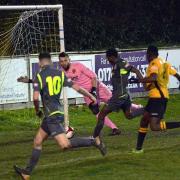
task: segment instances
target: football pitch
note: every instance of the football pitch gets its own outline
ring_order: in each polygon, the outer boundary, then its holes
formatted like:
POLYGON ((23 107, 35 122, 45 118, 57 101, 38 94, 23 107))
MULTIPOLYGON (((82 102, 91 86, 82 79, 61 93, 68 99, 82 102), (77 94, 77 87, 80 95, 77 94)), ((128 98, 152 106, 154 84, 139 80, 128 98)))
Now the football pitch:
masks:
MULTIPOLYGON (((42 154, 40 160, 31 177, 32 180, 74 180, 85 179, 99 180, 103 179, 110 180, 135 180, 180 180, 180 129, 171 130, 164 132, 149 132, 146 139, 144 146, 145 151, 144 154, 131 154, 131 149, 135 147, 140 118, 129 120, 125 119, 122 112, 118 113, 112 113, 110 116, 113 121, 118 125, 122 132, 120 136, 109 137, 110 129, 106 127, 104 127, 103 133, 108 152, 107 156, 103 157, 96 148, 84 148, 71 150, 62 152, 53 140, 50 139, 44 143, 42 154)), ((24 167, 30 156, 32 148, 33 138, 40 123, 40 120, 35 117, 33 109, 23 109, 25 110, 4 111, 0 111, 0 180, 14 180, 19 179, 14 172, 13 167, 14 164, 24 167)), ((91 113, 85 106, 77 107, 71 106, 69 110, 71 126, 75 128, 75 136, 91 136, 96 123, 95 117, 91 113)), ((168 105, 167 112, 165 117, 166 121, 180 121, 180 94, 178 95, 171 95, 168 105)), ((134 102, 146 104, 147 99, 142 98, 140 99, 135 99, 134 102)))

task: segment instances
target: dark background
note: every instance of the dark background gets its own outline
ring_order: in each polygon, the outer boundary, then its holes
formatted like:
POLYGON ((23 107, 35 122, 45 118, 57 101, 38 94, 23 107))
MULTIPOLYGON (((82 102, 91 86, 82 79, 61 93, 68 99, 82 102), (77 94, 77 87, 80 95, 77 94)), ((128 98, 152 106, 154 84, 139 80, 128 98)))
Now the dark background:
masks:
MULTIPOLYGON (((64 20, 66 51, 89 50, 101 50, 112 46, 120 48, 137 47, 145 47, 149 44, 155 44, 159 46, 165 46, 180 45, 180 0, 105 0, 51 0, 52 1, 42 0, 36 1, 30 0, 25 1, 13 0, 11 1, 1 0, 1 5, 48 4, 63 4, 64 8, 64 20)), ((3 25, 3 17, 7 16, 9 12, 0 11, 0 21, 2 27, 3 25)))

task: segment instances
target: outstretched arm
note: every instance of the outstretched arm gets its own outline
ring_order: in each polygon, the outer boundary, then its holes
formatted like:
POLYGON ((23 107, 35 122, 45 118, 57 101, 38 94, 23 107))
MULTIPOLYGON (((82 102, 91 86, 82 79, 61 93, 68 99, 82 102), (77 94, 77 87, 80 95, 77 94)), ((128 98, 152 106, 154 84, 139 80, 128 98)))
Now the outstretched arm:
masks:
POLYGON ((133 66, 131 66, 131 72, 135 73, 140 81, 141 79, 142 81, 143 77, 139 70, 133 66))
POLYGON ((72 88, 78 92, 79 93, 90 98, 92 100, 93 104, 94 104, 98 103, 96 102, 96 98, 90 93, 86 90, 82 88, 75 84, 74 85, 73 83, 72 88))
POLYGON ((179 91, 180 89, 180 75, 177 73, 173 76, 176 77, 179 82, 179 91))
POLYGON ((33 80, 28 78, 27 76, 21 76, 18 78, 17 79, 18 82, 29 83, 33 83, 33 80))

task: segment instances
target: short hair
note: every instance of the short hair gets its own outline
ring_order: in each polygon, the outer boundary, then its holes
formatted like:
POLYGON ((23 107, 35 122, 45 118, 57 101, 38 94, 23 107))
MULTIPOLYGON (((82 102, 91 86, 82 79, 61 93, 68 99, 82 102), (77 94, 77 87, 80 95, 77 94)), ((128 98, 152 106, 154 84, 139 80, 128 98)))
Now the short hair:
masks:
POLYGON ((64 57, 69 57, 69 55, 67 53, 63 52, 62 51, 59 55, 59 58, 64 57))
POLYGON ((51 56, 49 52, 41 52, 39 55, 39 59, 41 62, 41 60, 46 58, 47 59, 51 59, 51 56))
POLYGON ((149 45, 147 49, 147 53, 151 53, 153 55, 157 57, 159 55, 158 50, 158 48, 157 47, 153 45, 149 45))
POLYGON ((109 57, 113 56, 117 58, 118 56, 118 51, 114 48, 110 48, 112 49, 108 49, 106 52, 106 56, 109 57))

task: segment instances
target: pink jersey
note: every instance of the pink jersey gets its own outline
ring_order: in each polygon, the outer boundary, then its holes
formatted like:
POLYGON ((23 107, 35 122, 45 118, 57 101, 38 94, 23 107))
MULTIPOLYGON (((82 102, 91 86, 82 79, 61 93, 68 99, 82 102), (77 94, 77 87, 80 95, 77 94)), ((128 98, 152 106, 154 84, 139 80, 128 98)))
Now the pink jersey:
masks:
MULTIPOLYGON (((73 82, 74 83, 85 89, 90 92, 90 91, 92 87, 92 80, 95 76, 96 78, 96 74, 88 68, 82 64, 78 62, 74 63, 71 63, 69 68, 68 71, 64 71, 67 77, 68 78, 72 80, 73 82)), ((98 101, 107 103, 107 101, 111 98, 112 94, 110 90, 108 89, 106 85, 101 82, 98 81, 97 88, 98 101)), ((85 102, 89 105, 92 102, 88 97, 84 97, 85 102)))
POLYGON ((74 83, 87 90, 90 91, 92 87, 92 79, 96 77, 96 74, 88 68, 82 64, 78 62, 75 62, 70 64, 70 69, 69 67, 68 71, 64 71, 68 79, 69 77, 74 83))

